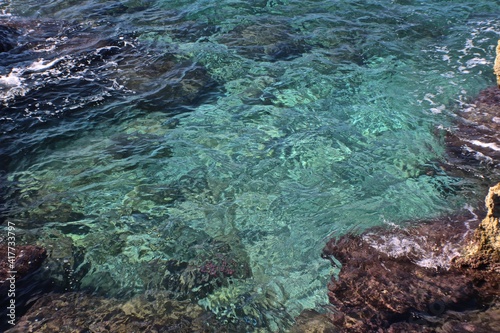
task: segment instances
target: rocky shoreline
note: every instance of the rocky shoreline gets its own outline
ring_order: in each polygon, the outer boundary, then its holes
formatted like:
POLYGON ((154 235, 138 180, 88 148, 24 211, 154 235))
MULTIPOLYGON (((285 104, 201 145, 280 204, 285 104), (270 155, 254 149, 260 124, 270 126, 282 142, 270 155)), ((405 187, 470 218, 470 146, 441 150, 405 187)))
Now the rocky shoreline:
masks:
MULTIPOLYGON (((467 209, 454 215, 402 226, 375 227, 358 234, 347 234, 330 240, 325 246, 322 256, 340 269, 339 275, 332 278, 328 286, 329 305, 325 306, 325 314, 306 309, 297 318, 290 332, 385 332, 389 333, 406 332, 500 332, 500 183, 490 188, 486 201, 486 209, 467 209)), ((223 322, 190 300, 177 300, 170 293, 149 291, 126 300, 122 300, 91 295, 83 292, 43 293, 29 285, 38 280, 36 275, 47 255, 45 249, 25 245, 16 263, 22 280, 23 309, 14 327, 4 326, 7 332, 61 332, 84 327, 96 331, 129 332, 147 327, 158 332, 236 332, 253 328, 247 322, 223 322)), ((500 90, 487 89, 480 94, 478 105, 485 120, 494 118, 485 111, 498 112, 492 101, 500 101, 500 90)), ((496 150, 484 150, 476 155, 463 155, 465 165, 472 156, 478 157, 477 164, 483 168, 486 162, 496 170, 496 150)), ((463 139, 449 142, 460 143, 461 147, 449 146, 454 159, 460 157, 452 153, 464 148, 464 132, 460 126, 454 135, 463 139)), ((5 282, 9 267, 1 267, 0 275, 5 282)), ((478 131, 493 133, 487 126, 478 126, 478 131)), ((4 251, 0 255, 7 259, 8 254, 4 251)))
MULTIPOLYGON (((329 304, 323 314, 312 310, 303 311, 290 330, 294 333, 303 332, 500 332, 500 227, 500 184, 491 188, 486 200, 487 211, 471 209, 431 221, 420 221, 401 227, 392 226, 372 228, 360 234, 348 234, 329 240, 321 256, 340 268, 340 275, 332 277, 328 287, 329 304)), ((243 294, 240 303, 227 310, 233 317, 222 318, 198 305, 196 300, 222 285, 229 285, 233 278, 248 279, 252 276, 246 252, 236 237, 231 244, 210 238, 206 235, 197 235, 208 242, 194 242, 190 250, 199 254, 195 263, 179 259, 164 261, 143 260, 141 274, 134 276, 150 289, 125 299, 87 293, 70 286, 79 284, 88 267, 78 265, 79 248, 57 238, 60 249, 53 253, 42 248, 28 245, 18 246, 14 265, 17 271, 15 327, 2 321, 0 332, 72 332, 86 329, 91 332, 232 332, 256 331, 259 309, 243 294), (59 264, 61 281, 44 280, 43 266, 59 264)), ((500 90, 493 86, 483 91, 473 103, 457 117, 456 128, 447 132, 445 140, 449 148, 450 162, 442 167, 448 172, 480 178, 486 184, 498 174, 500 143, 497 134, 500 127, 500 90)), ((286 38, 288 27, 278 22, 274 26, 286 32, 270 34, 264 29, 242 25, 221 36, 219 41, 241 55, 259 54, 254 59, 273 61, 294 59, 309 49, 302 39, 286 38), (258 36, 266 41, 264 48, 253 43, 237 46, 241 36, 258 36)), ((159 59, 144 70, 147 78, 157 75, 171 78, 182 72, 186 80, 172 89, 167 85, 151 95, 152 103, 137 103, 145 111, 157 109, 156 99, 166 94, 172 95, 172 104, 191 104, 215 89, 216 83, 204 68, 189 62, 179 62, 172 56, 159 59)), ((126 196, 129 202, 149 201, 159 205, 168 205, 174 198, 182 200, 184 194, 176 186, 166 187, 146 184, 137 187, 126 196)), ((113 137, 109 155, 119 160, 136 154, 133 142, 146 143, 156 140, 156 136, 134 134, 113 137)), ((102 45, 120 52, 98 55, 97 60, 118 56, 125 69, 135 68, 135 56, 126 56, 129 47, 118 40, 102 45)), ((0 266, 1 309, 6 309, 11 302, 9 281, 11 266, 0 266)), ((76 218, 70 208, 54 204, 53 219, 59 221, 71 221, 76 218)), ((171 242, 196 239, 194 230, 172 228, 171 242)), ((130 80, 128 89, 148 94, 150 80, 130 80)), ((42 210, 29 213, 35 222, 50 221, 51 215, 42 210)), ((250 96, 256 102, 273 103, 273 98, 257 92, 250 96)), ((7 242, 3 240, 0 258, 2 263, 10 263, 7 242)), ((109 281, 108 286, 125 280, 116 280, 106 275, 93 275, 92 279, 109 281)), ((145 223, 149 220, 143 213, 130 211, 132 217, 145 223)), ((15 46, 7 39, 0 47, 0 52, 7 52, 15 46)), ((0 34, 14 33, 11 26, 0 26, 0 34)), ((166 149, 159 153, 169 156, 171 151, 166 149)), ((90 58, 82 51, 82 61, 90 58)), ((500 73, 500 65, 495 65, 496 74, 500 73)), ((121 248, 122 240, 114 241, 121 248)), ((263 318, 260 327, 267 327, 263 318)), ((167 247, 168 243, 162 240, 162 246, 167 247)), ((9 312, 1 312, 4 319, 9 312)))
MULTIPOLYGON (((468 209, 454 215, 400 227, 392 226, 372 228, 360 234, 348 234, 330 240, 321 254, 335 266, 341 267, 339 275, 333 276, 328 286, 330 305, 324 314, 303 313, 298 319, 294 332, 385 332, 389 333, 418 332, 440 333, 451 332, 500 332, 500 183, 491 187, 486 198, 486 212, 482 208, 468 209)), ((474 178, 484 185, 498 178, 498 168, 500 164, 498 128, 500 121, 500 89, 493 87, 482 90, 479 96, 457 115, 455 128, 447 130, 445 137, 449 155, 447 163, 442 166, 447 172, 474 178)), ((497 55, 494 71, 500 83, 500 61, 497 55)), ((500 54, 500 43, 496 53, 500 54)))
MULTIPOLYGON (((329 305, 323 314, 306 310, 298 317, 292 332, 326 333, 340 332, 359 333, 370 332, 387 333, 420 332, 437 333, 460 332, 500 332, 500 183, 491 187, 486 198, 486 210, 480 207, 466 209, 451 216, 400 226, 375 227, 358 234, 352 233, 331 239, 324 248, 322 256, 340 269, 338 276, 333 276, 328 286, 329 305)), ((500 120, 500 88, 490 87, 479 93, 478 97, 459 111, 453 128, 446 130, 445 139, 448 152, 447 162, 440 166, 449 173, 478 180, 482 185, 491 186, 492 180, 498 180, 500 141, 498 134, 500 120)), ((494 70, 500 85, 500 40, 494 70)))
POLYGON ((328 287, 330 303, 334 306, 326 316, 343 332, 500 332, 500 316, 498 300, 500 293, 499 246, 500 234, 498 230, 500 202, 500 184, 491 188, 486 200, 488 213, 478 227, 478 217, 471 211, 452 217, 423 222, 415 226, 370 229, 359 235, 349 234, 330 240, 324 249, 323 256, 335 264, 337 259, 342 266, 339 276, 333 277, 328 287))

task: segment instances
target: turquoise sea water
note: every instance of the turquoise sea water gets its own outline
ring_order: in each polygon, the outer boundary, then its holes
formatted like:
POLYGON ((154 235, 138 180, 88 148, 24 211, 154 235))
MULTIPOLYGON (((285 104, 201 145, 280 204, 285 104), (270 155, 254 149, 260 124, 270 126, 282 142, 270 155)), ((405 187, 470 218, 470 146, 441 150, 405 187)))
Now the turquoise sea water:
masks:
POLYGON ((159 280, 169 274, 163 265, 173 260, 206 270, 209 262, 232 261, 222 283, 216 283, 202 292, 175 291, 218 315, 222 321, 249 321, 249 330, 273 331, 286 329, 303 308, 318 309, 327 302, 326 285, 334 270, 319 255, 327 239, 357 228, 436 217, 453 211, 483 196, 472 180, 447 174, 439 165, 445 161, 444 129, 452 126, 455 112, 484 88, 493 84, 492 66, 496 42, 500 33, 500 5, 492 1, 230 1, 44 1, 1 1, 2 20, 19 29, 18 49, 0 54, 2 184, 2 219, 16 222, 22 242, 43 245, 53 252, 48 274, 58 278, 57 260, 70 260, 72 281, 64 288, 96 291, 107 296, 126 297, 152 289, 172 288, 159 280))

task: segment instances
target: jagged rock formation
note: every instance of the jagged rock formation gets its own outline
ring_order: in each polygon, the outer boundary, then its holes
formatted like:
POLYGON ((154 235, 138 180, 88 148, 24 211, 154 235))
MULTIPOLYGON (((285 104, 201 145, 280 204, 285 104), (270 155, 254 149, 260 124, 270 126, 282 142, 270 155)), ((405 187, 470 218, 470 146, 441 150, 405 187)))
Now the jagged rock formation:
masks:
POLYGON ((486 199, 486 204, 488 211, 486 218, 484 219, 476 230, 473 238, 470 244, 467 248, 467 252, 463 262, 465 262, 473 268, 490 270, 500 274, 500 228, 499 224, 500 212, 500 184, 498 184, 491 188, 486 199))
POLYGON ((16 279, 20 279, 25 276, 31 273, 40 267, 47 256, 46 250, 41 247, 29 245, 17 246, 9 246, 5 243, 0 245, 0 290, 5 287, 5 280, 11 275, 9 271, 16 271, 16 279), (9 257, 10 254, 14 257, 9 257), (10 264, 12 264, 12 270, 10 264))
MULTIPOLYGON (((464 254, 454 262, 457 267, 467 268, 468 267, 480 272, 486 276, 490 276, 490 274, 496 275, 500 274, 500 183, 495 186, 490 188, 486 201, 486 206, 488 209, 487 215, 475 231, 473 237, 464 249, 464 254)), ((497 280, 497 286, 500 290, 500 281, 497 280)))
POLYGON ((42 265, 47 256, 46 250, 41 247, 30 245, 16 245, 5 242, 0 244, 0 315, 2 319, 0 322, 0 332, 6 327, 8 321, 14 321, 22 315, 26 304, 29 303, 31 298, 41 292, 40 284, 38 282, 34 283, 31 278, 38 270, 42 265), (9 308, 9 306, 15 309, 13 313, 9 308))
POLYGON ((336 266, 338 260, 342 266, 338 278, 333 277, 328 287, 330 303, 334 306, 329 316, 333 323, 343 332, 498 332, 498 323, 493 319, 498 317, 498 305, 493 301, 500 296, 500 273, 498 269, 500 262, 500 236, 498 224, 500 213, 500 183, 490 190, 487 200, 488 214, 476 231, 471 230, 480 223, 478 217, 472 213, 420 223, 410 228, 373 228, 359 235, 348 234, 328 242, 322 254, 336 266), (490 320, 477 320, 480 315, 490 320), (488 306, 494 306, 490 310, 484 311, 488 306))

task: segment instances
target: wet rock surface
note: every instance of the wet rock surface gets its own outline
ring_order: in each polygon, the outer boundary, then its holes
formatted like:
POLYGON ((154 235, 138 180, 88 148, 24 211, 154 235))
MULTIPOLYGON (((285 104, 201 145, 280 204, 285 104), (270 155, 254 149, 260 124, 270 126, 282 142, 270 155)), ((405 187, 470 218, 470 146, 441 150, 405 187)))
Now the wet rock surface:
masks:
MULTIPOLYGON (((382 328, 387 328, 396 323, 407 322, 420 313, 425 313, 430 305, 436 302, 443 302, 443 306, 454 307, 473 298, 474 290, 467 286, 470 280, 466 280, 449 271, 440 272, 435 268, 427 268, 416 265, 411 258, 418 259, 418 252, 412 248, 414 240, 403 234, 389 230, 372 230, 378 237, 385 238, 397 245, 397 251, 392 252, 382 248, 377 248, 377 240, 371 239, 369 234, 355 235, 346 235, 330 241, 323 251, 323 257, 331 259, 334 264, 337 259, 342 266, 338 278, 333 278, 328 287, 330 303, 334 306, 335 312, 331 315, 333 322, 343 328, 345 332, 365 332, 382 328)), ((434 225, 428 225, 426 229, 417 230, 423 234, 434 230, 434 225)), ((427 247, 438 244, 429 243, 427 247)))
MULTIPOLYGON (((0 130, 4 135, 4 144, 0 149, 2 160, 14 159, 24 151, 10 149, 12 143, 34 133, 45 132, 69 121, 81 118, 87 127, 89 122, 100 122, 121 112, 130 112, 129 117, 134 117, 135 113, 162 112, 172 115, 193 110, 193 106, 214 98, 220 93, 219 86, 204 67, 183 54, 173 45, 151 45, 143 41, 134 33, 111 33, 106 25, 94 26, 61 21, 0 20, 0 68, 0 130), (119 107, 102 106, 104 102, 119 101, 119 107), (85 114, 80 113, 85 108, 85 114)), ((47 134, 46 145, 65 139, 65 135, 60 133, 55 138, 47 134)), ((22 149, 29 150, 29 145, 22 149)))
POLYGON ((16 273, 16 278, 19 279, 33 272, 40 267, 47 256, 46 250, 41 247, 29 245, 9 247, 7 243, 2 243, 0 247, 0 256, 1 260, 0 265, 0 281, 2 281, 1 289, 6 287, 5 280, 12 275, 8 272, 15 271, 16 273))
POLYGON ((330 303, 334 306, 328 317, 344 332, 486 332, 497 324, 491 326, 498 314, 496 301, 500 294, 497 250, 498 218, 492 223, 493 215, 497 214, 499 201, 495 200, 500 184, 490 190, 487 200, 488 215, 474 232, 480 218, 473 212, 466 212, 456 216, 420 223, 416 226, 401 228, 375 228, 358 235, 350 234, 329 241, 323 251, 323 257, 330 260, 333 264, 342 266, 338 277, 333 277, 328 287, 330 303))

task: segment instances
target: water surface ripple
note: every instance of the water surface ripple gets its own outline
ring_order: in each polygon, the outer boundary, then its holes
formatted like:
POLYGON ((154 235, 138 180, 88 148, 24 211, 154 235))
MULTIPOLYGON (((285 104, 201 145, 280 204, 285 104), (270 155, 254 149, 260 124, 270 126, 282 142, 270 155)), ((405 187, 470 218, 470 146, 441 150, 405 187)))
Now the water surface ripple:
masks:
MULTIPOLYGON (((55 254, 48 262, 71 256, 75 278, 64 288, 96 291, 106 296, 126 297, 152 289, 168 290, 179 299, 190 299, 216 314, 221 321, 246 323, 248 331, 285 331, 301 310, 327 303, 326 284, 332 272, 328 262, 319 258, 326 239, 351 229, 428 218, 448 213, 477 198, 475 182, 447 174, 440 166, 445 158, 443 129, 452 126, 454 114, 480 90, 494 82, 491 69, 499 27, 500 4, 490 1, 422 1, 404 0, 362 1, 296 1, 292 0, 212 1, 131 0, 127 1, 39 1, 20 0, 1 3, 0 36, 14 36, 0 55, 1 207, 2 220, 13 220, 20 229, 20 241, 50 247, 55 254), (193 280, 185 281, 188 271, 193 280)), ((61 271, 56 264, 47 266, 56 281, 61 271)))

